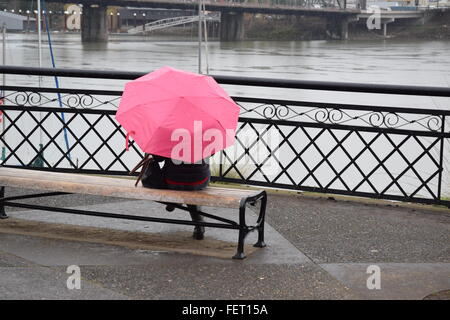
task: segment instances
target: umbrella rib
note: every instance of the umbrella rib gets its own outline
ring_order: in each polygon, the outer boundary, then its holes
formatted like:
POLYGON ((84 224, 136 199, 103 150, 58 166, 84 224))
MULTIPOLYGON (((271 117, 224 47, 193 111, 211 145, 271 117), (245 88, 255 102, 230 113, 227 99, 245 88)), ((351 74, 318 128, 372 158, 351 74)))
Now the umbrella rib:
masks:
MULTIPOLYGON (((154 86, 159 88, 173 95, 179 95, 179 93, 175 91, 172 91, 170 87, 169 89, 163 86, 159 85, 159 83, 152 83, 154 86)), ((224 98, 220 96, 202 95, 196 96, 190 95, 189 96, 189 97, 202 98, 215 98, 217 97, 224 98)))
POLYGON ((161 102, 172 100, 174 98, 167 98, 165 99, 157 100, 149 102, 145 102, 137 104, 125 111, 124 113, 129 111, 136 107, 143 106, 143 105, 147 105, 161 102))
MULTIPOLYGON (((210 113, 208 109, 202 108, 201 109, 202 111, 206 113, 210 116, 215 118, 215 116, 214 116, 210 113)), ((216 97, 214 98, 219 98, 226 101, 228 103, 230 103, 230 101, 224 97, 220 96, 221 97, 216 97)), ((232 100, 233 103, 236 104, 236 105, 239 110, 239 114, 240 112, 240 107, 232 100)), ((225 130, 225 129, 220 121, 217 122, 220 123, 221 127, 225 130)), ((191 104, 195 105, 196 104, 190 101, 189 100, 191 99, 187 99, 191 104)), ((189 97, 192 98, 198 98, 196 97, 189 97)))
POLYGON ((177 93, 172 91, 172 90, 167 89, 165 86, 161 86, 157 83, 151 83, 151 85, 152 85, 167 92, 172 95, 175 95, 173 94, 177 95, 177 93))
MULTIPOLYGON (((171 115, 171 113, 169 111, 164 118, 165 119, 161 121, 159 125, 157 125, 154 131, 154 132, 145 146, 145 148, 146 150, 151 143, 156 132, 160 129, 162 124, 166 123, 166 121, 171 115)), ((176 105, 180 102, 181 98, 179 97, 176 105)))

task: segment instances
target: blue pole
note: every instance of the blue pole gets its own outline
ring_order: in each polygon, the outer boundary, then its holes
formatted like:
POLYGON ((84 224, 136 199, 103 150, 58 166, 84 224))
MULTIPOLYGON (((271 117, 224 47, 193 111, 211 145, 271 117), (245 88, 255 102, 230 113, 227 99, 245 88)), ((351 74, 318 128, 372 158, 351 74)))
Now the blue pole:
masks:
MULTIPOLYGON (((3 64, 5 67, 6 63, 6 24, 4 23, 2 27, 2 34, 3 38, 2 45, 2 52, 3 64)), ((4 115, 5 111, 3 111, 1 115, 2 127, 2 134, 4 135, 5 133, 5 117, 4 115)), ((3 144, 1 154, 1 161, 4 161, 6 158, 6 148, 5 144, 3 144)), ((2 90, 1 95, 2 103, 4 103, 5 99, 5 92, 6 91, 2 90)), ((7 85, 6 84, 6 77, 4 73, 3 75, 3 86, 7 85)), ((5 136, 2 138, 5 139, 5 136)))
MULTIPOLYGON (((45 14, 44 16, 49 46, 51 58, 53 68, 56 68, 55 62, 52 45, 51 37, 50 33, 48 20, 47 16, 48 12, 46 9, 45 0, 43 0, 42 3, 45 14)), ((70 149, 69 144, 67 132, 67 128, 64 128, 64 138, 68 153, 67 155, 70 161, 71 157, 69 150, 70 149)), ((58 97, 59 105, 61 108, 63 107, 61 95, 58 91, 57 95, 58 97)), ((56 88, 58 89, 60 88, 59 83, 58 76, 54 76, 56 88)), ((64 124, 66 123, 65 119, 65 115, 62 111, 61 116, 62 119, 64 124)))

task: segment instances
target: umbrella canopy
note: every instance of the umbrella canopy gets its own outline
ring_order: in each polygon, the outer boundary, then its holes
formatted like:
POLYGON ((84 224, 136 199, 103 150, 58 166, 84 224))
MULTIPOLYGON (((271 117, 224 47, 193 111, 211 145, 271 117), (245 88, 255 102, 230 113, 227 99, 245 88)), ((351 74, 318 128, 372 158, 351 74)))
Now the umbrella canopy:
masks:
POLYGON ((240 108, 217 83, 212 77, 179 70, 168 67, 164 67, 126 84, 116 116, 117 120, 144 152, 187 162, 194 163, 234 144, 235 134, 240 108))

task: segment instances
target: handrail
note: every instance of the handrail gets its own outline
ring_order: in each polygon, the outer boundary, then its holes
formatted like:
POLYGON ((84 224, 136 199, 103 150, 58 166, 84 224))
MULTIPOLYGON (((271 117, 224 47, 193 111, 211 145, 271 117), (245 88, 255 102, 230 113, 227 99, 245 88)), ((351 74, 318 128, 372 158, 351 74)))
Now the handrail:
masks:
MULTIPOLYGON (((291 80, 266 78, 246 77, 215 75, 211 75, 217 82, 223 84, 249 86, 271 87, 276 88, 303 89, 312 90, 335 91, 367 93, 407 95, 429 96, 442 97, 450 97, 450 87, 418 86, 402 85, 380 84, 366 84, 347 82, 314 81, 310 80, 291 80)), ((58 69, 15 66, 0 66, 0 74, 16 74, 42 76, 51 76, 104 79, 125 80, 133 80, 146 74, 151 71, 143 72, 110 71, 96 70, 88 70, 57 68, 58 69)))
MULTIPOLYGON (((246 96, 247 97, 234 96, 230 97, 237 103, 241 102, 258 103, 262 104, 267 103, 282 105, 288 105, 292 108, 299 107, 328 108, 343 110, 356 110, 363 111, 386 112, 399 112, 407 114, 424 114, 431 115, 450 116, 450 110, 419 108, 415 108, 400 106, 381 106, 369 105, 353 104, 331 103, 311 101, 307 101, 272 99, 268 99, 246 96)), ((55 88, 26 86, 6 86, 0 85, 0 91, 33 92, 51 93, 72 94, 92 95, 111 96, 115 96, 120 97, 124 91, 118 90, 86 89, 64 88, 55 88)))
MULTIPOLYGON (((127 32, 131 34, 151 32, 152 31, 169 27, 196 22, 200 19, 198 15, 190 16, 183 16, 167 18, 151 22, 129 29, 127 32)), ((213 13, 215 14, 208 14, 203 16, 203 19, 210 21, 220 21, 220 15, 213 13)))
MULTIPOLYGON (((443 192, 447 175, 447 150, 450 134, 448 123, 450 108, 440 109, 408 108, 397 106, 378 106, 371 104, 364 105, 292 100, 284 100, 249 96, 243 97, 232 97, 241 108, 239 131, 235 137, 243 147, 223 154, 224 162, 219 164, 219 173, 211 178, 216 181, 233 182, 264 187, 309 191, 435 204, 450 206, 450 202, 443 192), (377 174, 383 174, 386 183, 378 183, 377 174), (241 163, 249 163, 252 171, 248 171, 241 163), (271 168, 271 161, 276 161, 280 167, 271 168), (298 166, 304 169, 301 174, 298 170, 298 166), (274 170, 270 176, 266 170, 274 170)), ((30 141, 33 133, 41 127, 48 140, 42 150, 47 154, 45 170, 71 172, 119 175, 129 173, 131 157, 124 157, 125 149, 114 147, 113 141, 126 139, 126 133, 117 122, 114 116, 123 90, 94 89, 86 83, 85 88, 39 88, 35 86, 0 86, 7 93, 1 106, 8 125, 0 137, 9 151, 1 165, 30 167, 41 153, 30 141), (62 120, 57 115, 61 110, 71 115, 65 126, 75 141, 67 152, 58 145, 62 130, 54 132, 46 127, 47 121, 62 120), (72 168, 73 162, 65 163, 69 151, 79 155, 82 161, 72 168), (62 109, 56 107, 54 93, 61 93, 65 103, 62 109), (31 146, 32 160, 22 146, 31 146), (47 114, 41 120, 36 116, 39 111, 47 114), (31 124, 23 126, 22 116, 31 124), (6 133, 18 137, 5 139, 6 133)), ((450 97, 450 87, 407 86, 256 78, 229 76, 213 76, 219 83, 232 85, 374 93, 450 97)), ((8 66, 0 68, 0 73, 20 74, 22 79, 32 75, 102 79, 133 80, 147 73, 141 72, 126 72, 91 70, 36 68, 8 66)), ((131 148, 135 158, 141 155, 136 145, 132 143, 131 148)))

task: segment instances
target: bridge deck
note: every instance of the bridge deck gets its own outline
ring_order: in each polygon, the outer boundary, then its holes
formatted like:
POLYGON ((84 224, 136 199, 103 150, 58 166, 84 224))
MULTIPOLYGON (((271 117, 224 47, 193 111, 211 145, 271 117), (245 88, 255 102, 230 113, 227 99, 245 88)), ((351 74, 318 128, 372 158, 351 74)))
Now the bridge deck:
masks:
MULTIPOLYGON (((210 1, 205 1, 206 11, 225 11, 238 12, 255 13, 278 14, 290 14, 323 16, 332 14, 345 15, 352 15, 362 12, 359 10, 353 9, 327 8, 315 8, 299 7, 279 5, 273 6, 265 4, 251 3, 222 3, 210 1)), ((107 0, 101 2, 106 5, 127 7, 154 8, 183 9, 198 9, 198 1, 174 0, 107 0)), ((99 4, 99 0, 79 0, 76 2, 85 5, 99 4)), ((51 0, 48 2, 73 3, 73 0, 51 0)))

